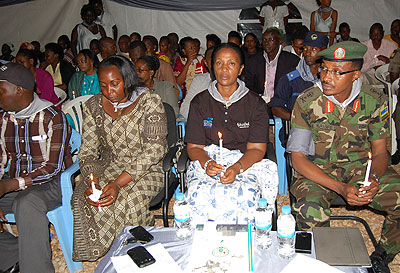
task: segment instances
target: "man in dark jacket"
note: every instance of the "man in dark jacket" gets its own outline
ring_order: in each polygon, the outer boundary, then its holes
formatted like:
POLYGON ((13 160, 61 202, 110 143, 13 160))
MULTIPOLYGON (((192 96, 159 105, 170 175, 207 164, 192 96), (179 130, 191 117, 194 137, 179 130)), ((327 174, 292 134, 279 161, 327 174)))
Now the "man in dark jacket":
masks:
POLYGON ((263 96, 268 103, 272 98, 277 84, 280 78, 289 72, 295 69, 300 59, 296 55, 282 50, 281 41, 281 35, 278 29, 274 28, 268 28, 263 35, 262 43, 264 51, 262 53, 258 53, 248 59, 248 61, 245 65, 244 80, 249 89, 263 96))

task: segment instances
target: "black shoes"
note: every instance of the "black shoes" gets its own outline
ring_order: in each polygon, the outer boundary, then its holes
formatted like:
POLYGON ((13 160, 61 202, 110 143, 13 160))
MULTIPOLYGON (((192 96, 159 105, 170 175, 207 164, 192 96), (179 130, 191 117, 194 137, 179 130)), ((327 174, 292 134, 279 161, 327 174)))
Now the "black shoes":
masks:
POLYGON ((388 264, 394 259, 394 255, 390 254, 387 254, 383 247, 379 245, 376 249, 371 255, 370 257, 372 266, 368 271, 370 273, 390 273, 390 268, 389 270, 388 264))

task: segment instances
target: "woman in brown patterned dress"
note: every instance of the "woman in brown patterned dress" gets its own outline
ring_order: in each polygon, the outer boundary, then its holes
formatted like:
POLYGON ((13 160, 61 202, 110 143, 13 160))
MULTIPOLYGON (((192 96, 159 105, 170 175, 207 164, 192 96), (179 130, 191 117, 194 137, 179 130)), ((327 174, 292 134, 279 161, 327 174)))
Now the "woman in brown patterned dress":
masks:
POLYGON ((111 56, 100 64, 98 75, 102 94, 95 95, 86 102, 84 109, 82 143, 79 153, 79 163, 83 180, 76 188, 71 201, 74 215, 74 237, 73 260, 95 260, 106 254, 114 239, 122 230, 125 225, 152 225, 154 220, 149 208, 150 201, 160 190, 163 184, 162 159, 167 150, 166 136, 167 132, 166 116, 160 96, 149 92, 147 88, 139 87, 137 74, 132 64, 126 58, 119 56, 111 56), (103 190, 99 202, 94 202, 88 197, 92 194, 90 174, 93 174, 96 187, 103 190))

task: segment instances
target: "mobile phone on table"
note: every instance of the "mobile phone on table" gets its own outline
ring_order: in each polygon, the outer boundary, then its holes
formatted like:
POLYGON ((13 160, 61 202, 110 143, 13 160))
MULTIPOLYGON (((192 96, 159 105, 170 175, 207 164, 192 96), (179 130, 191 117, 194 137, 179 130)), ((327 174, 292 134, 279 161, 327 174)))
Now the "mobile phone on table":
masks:
POLYGON ((139 268, 143 268, 144 267, 152 264, 156 261, 152 255, 142 246, 138 246, 127 251, 127 253, 139 268))
POLYGON ((154 238, 148 231, 141 226, 137 226, 137 227, 130 229, 129 231, 131 234, 137 241, 138 242, 143 243, 141 244, 147 243, 153 240, 154 238))
POLYGON ((295 252, 298 253, 304 253, 311 254, 311 248, 312 234, 309 232, 298 232, 297 234, 296 232, 295 243, 295 252))

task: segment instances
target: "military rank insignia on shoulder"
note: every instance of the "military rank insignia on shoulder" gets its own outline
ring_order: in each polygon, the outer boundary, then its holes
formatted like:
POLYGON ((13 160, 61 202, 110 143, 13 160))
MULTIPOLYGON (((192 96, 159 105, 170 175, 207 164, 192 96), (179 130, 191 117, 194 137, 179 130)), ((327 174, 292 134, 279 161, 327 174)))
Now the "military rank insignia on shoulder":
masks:
POLYGON ((317 86, 315 85, 307 89, 300 94, 297 99, 298 102, 301 107, 302 108, 306 107, 306 105, 320 96, 321 96, 322 92, 320 88, 317 86))
POLYGON ((386 101, 386 96, 380 89, 374 88, 371 86, 366 86, 365 90, 364 87, 362 90, 364 91, 373 97, 377 100, 379 104, 381 104, 386 101))
POLYGON ((297 70, 294 70, 286 74, 287 77, 289 81, 291 81, 295 79, 300 76, 300 72, 296 69, 297 70))

